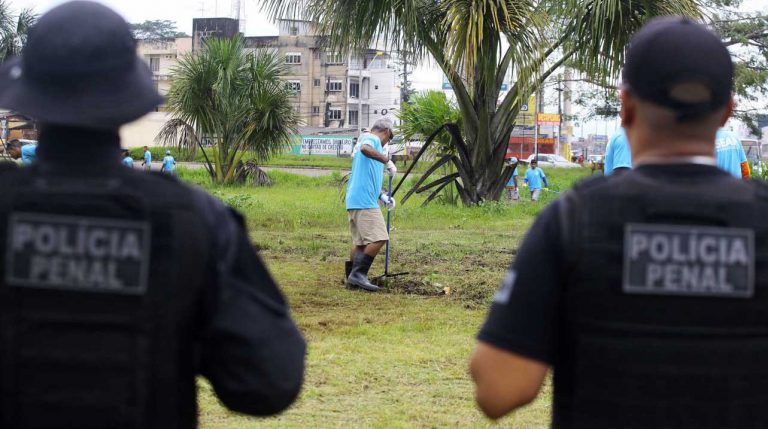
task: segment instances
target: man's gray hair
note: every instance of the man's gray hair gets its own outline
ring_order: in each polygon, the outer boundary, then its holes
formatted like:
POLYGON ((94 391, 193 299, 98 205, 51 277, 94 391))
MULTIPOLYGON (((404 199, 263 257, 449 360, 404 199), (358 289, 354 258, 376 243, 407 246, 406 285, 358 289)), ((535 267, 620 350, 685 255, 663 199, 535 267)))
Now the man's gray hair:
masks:
POLYGON ((392 121, 388 119, 384 118, 375 121, 372 127, 371 126, 371 131, 383 131, 387 130, 393 132, 394 132, 394 127, 392 121))

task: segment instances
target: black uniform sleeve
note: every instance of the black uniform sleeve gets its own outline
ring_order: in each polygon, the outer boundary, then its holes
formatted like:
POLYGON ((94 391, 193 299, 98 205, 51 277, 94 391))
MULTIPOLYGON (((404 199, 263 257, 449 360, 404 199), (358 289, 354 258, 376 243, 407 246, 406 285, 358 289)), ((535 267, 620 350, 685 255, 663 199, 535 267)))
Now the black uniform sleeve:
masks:
POLYGON ((513 264, 507 273, 494 298, 487 320, 477 336, 479 340, 499 348, 552 365, 554 359, 557 323, 557 308, 564 277, 562 273, 564 260, 559 230, 558 202, 554 202, 540 215, 526 236, 513 264))
POLYGON ((299 394, 303 382, 306 348, 305 341, 290 316, 286 301, 250 242, 240 216, 216 202, 214 255, 217 259, 212 283, 205 303, 204 330, 201 347, 201 372, 212 384, 220 400, 233 411, 254 415, 269 415, 277 413, 291 405, 299 394))

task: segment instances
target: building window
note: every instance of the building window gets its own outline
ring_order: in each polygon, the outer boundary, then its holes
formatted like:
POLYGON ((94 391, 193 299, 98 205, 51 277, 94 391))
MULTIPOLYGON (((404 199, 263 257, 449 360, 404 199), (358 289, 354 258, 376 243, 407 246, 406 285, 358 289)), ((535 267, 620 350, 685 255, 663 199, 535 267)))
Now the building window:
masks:
POLYGON ((342 118, 342 113, 341 109, 329 109, 328 114, 328 119, 331 120, 341 120, 342 118))
POLYGON ((319 87, 321 84, 321 80, 319 79, 314 79, 314 85, 315 87, 319 87))
POLYGON ((293 106, 293 109, 294 111, 297 115, 301 113, 301 109, 300 106, 296 105, 297 106, 293 106))
POLYGON ((343 82, 339 80, 340 81, 332 81, 328 82, 327 87, 327 91, 330 92, 339 92, 343 91, 343 82))
POLYGON ((358 82, 351 82, 350 85, 349 94, 351 98, 359 98, 359 91, 360 87, 358 82))
POLYGON ((151 56, 149 59, 150 64, 150 68, 152 72, 159 72, 160 68, 160 57, 158 56, 151 56))
POLYGON ((311 111, 313 116, 318 116, 320 113, 320 106, 312 106, 312 107, 311 111))
POLYGON ((285 63, 288 64, 301 64, 301 53, 287 53, 286 56, 285 63))
POLYGON ((349 125, 358 125, 358 111, 350 110, 349 113, 349 125))
POLYGON ((294 26, 293 26, 289 28, 289 35, 293 36, 297 36, 298 34, 298 27, 294 26))
POLYGON ((315 49, 314 51, 313 49, 313 59, 320 59, 320 51, 315 49))
POLYGON ((301 91, 301 82, 296 80, 291 80, 293 81, 288 81, 288 86, 291 91, 295 93, 297 93, 301 91))
POLYGON ((326 64, 333 65, 339 65, 344 64, 344 59, 341 53, 337 52, 327 52, 326 55, 326 64))

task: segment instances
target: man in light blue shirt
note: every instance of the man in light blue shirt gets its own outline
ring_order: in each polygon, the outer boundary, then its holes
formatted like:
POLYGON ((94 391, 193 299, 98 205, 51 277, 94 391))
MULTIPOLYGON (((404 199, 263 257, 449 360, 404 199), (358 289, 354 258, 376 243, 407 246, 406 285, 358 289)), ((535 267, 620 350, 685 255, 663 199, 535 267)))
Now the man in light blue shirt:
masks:
POLYGON ((540 196, 541 190, 544 188, 548 188, 548 181, 542 169, 538 168, 538 163, 537 159, 533 159, 530 163, 530 167, 526 172, 524 179, 524 184, 527 185, 531 193, 531 197, 532 201, 538 201, 540 196))
POLYGON ((632 154, 626 134, 623 128, 620 128, 612 137, 606 147, 606 151, 604 161, 604 175, 609 176, 615 173, 632 168, 632 154))
POLYGON ((171 150, 167 150, 166 155, 163 159, 161 168, 161 172, 172 174, 175 167, 176 162, 174 158, 171 154, 171 150))
POLYGON ((152 156, 147 146, 144 146, 144 152, 143 161, 142 165, 146 171, 151 171, 151 168, 152 156))
POLYGON ((21 140, 15 139, 6 144, 6 151, 11 158, 15 160, 21 159, 23 165, 27 166, 32 164, 36 159, 36 154, 37 144, 33 143, 23 144, 21 140))
POLYGON ((510 179, 507 183, 505 187, 507 191, 507 195, 509 200, 519 200, 518 183, 517 185, 518 176, 518 172, 517 167, 518 159, 515 157, 513 157, 508 160, 507 165, 510 166, 515 165, 512 175, 510 179))
POLYGON ((729 173, 736 178, 747 179, 751 178, 751 173, 748 160, 740 139, 733 133, 722 128, 717 131, 716 137, 715 148, 717 164, 719 168, 729 173))
POLYGON ((132 157, 131 158, 130 153, 128 150, 124 150, 122 164, 127 167, 131 169, 133 169, 134 165, 134 161, 132 157))
POLYGON ((379 287, 370 283, 368 279, 368 272, 376 256, 389 239, 388 232, 378 202, 383 201, 389 211, 395 207, 395 200, 382 190, 384 166, 391 178, 397 171, 394 163, 390 160, 385 146, 393 139, 393 123, 386 119, 380 119, 374 123, 369 133, 361 134, 353 150, 352 169, 346 192, 346 205, 353 243, 350 259, 345 266, 348 270, 346 284, 349 289, 359 288, 371 292, 378 291, 379 287))

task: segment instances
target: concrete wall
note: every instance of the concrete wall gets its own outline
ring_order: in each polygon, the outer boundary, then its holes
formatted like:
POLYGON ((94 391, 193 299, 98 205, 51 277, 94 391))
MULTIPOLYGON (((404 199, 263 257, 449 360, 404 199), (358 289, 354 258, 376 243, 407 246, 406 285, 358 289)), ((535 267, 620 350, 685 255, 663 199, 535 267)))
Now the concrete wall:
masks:
POLYGON ((121 147, 128 148, 157 145, 154 140, 158 133, 170 116, 167 112, 151 112, 138 120, 123 126, 120 131, 121 141, 121 147))

